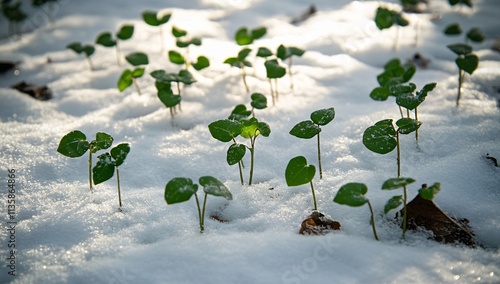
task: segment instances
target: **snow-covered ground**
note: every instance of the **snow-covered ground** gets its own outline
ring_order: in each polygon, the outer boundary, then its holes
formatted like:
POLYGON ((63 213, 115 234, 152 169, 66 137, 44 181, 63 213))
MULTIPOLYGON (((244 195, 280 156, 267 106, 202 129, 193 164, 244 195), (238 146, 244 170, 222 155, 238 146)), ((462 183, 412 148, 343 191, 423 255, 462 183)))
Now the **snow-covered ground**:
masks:
MULTIPOLYGON (((432 0, 426 14, 407 14, 412 25, 399 29, 399 49, 393 50, 396 27, 379 32, 373 20, 378 4, 395 8, 398 1, 315 1, 318 13, 298 26, 288 22, 307 9, 311 1, 212 0, 166 1, 85 1, 65 0, 53 6, 54 22, 48 24, 39 10, 30 10, 30 23, 20 39, 8 38, 5 18, 1 18, 0 60, 20 60, 19 72, 0 75, 0 162, 2 227, 0 282, 31 283, 500 283, 500 171, 485 156, 500 158, 500 113, 497 106, 500 84, 500 54, 490 48, 500 36, 498 21, 500 9, 496 0, 474 0, 474 9, 450 7, 445 0, 432 0), (433 81, 438 85, 419 108, 420 132, 418 148, 412 135, 402 137, 402 176, 417 179, 409 188, 411 199, 423 183, 441 182, 441 192, 434 198, 439 207, 455 218, 467 218, 482 247, 473 249, 460 245, 443 245, 427 239, 427 234, 409 232, 403 241, 400 228, 391 221, 395 213, 383 214, 384 203, 394 194, 380 190, 384 180, 396 176, 396 152, 380 155, 369 151, 362 143, 363 130, 380 120, 400 117, 393 99, 380 103, 368 97, 384 64, 391 58, 409 59, 417 52, 431 61, 427 69, 419 68, 412 81, 418 89, 433 81), (207 126, 213 121, 226 118, 237 104, 250 105, 250 96, 244 90, 239 70, 221 62, 240 51, 232 36, 239 27, 267 26, 268 33, 251 47, 267 47, 273 50, 280 44, 305 48, 306 54, 294 61, 294 90, 287 76, 279 80, 280 99, 272 106, 262 59, 253 59, 248 80, 251 91, 266 94, 270 107, 255 112, 258 119, 271 125, 271 136, 256 139, 254 185, 240 186, 237 167, 226 164, 226 145, 212 138, 207 126), (190 50, 190 55, 204 54, 213 64, 206 70, 192 71, 198 82, 183 89, 182 111, 171 121, 170 114, 158 98, 150 72, 159 69, 177 73, 180 67, 170 63, 161 47, 158 29, 145 24, 139 14, 149 8, 173 14, 163 29, 165 50, 175 48, 170 31, 172 24, 187 30, 190 35, 203 37, 203 45, 190 50), (317 173, 314 182, 320 211, 342 224, 342 230, 322 236, 302 236, 297 232, 313 206, 309 186, 287 187, 284 169, 291 158, 301 155, 316 165, 315 140, 302 140, 288 134, 291 128, 315 110, 334 106, 337 117, 321 131, 323 180, 317 173), (111 134, 116 142, 129 142, 132 150, 120 170, 123 210, 119 212, 115 178, 96 186, 93 195, 88 192, 87 157, 70 159, 56 152, 61 137, 78 128, 91 140, 99 130, 111 134), (120 94, 115 85, 125 65, 117 66, 113 49, 98 46, 92 59, 97 70, 90 72, 85 59, 64 47, 73 40, 91 44, 100 32, 113 31, 126 22, 136 25, 133 38, 120 44, 124 54, 141 50, 151 58, 144 77, 138 80, 143 94, 139 96, 133 87, 120 94), (209 195, 206 215, 218 214, 225 224, 206 217, 204 234, 199 233, 195 201, 167 206, 163 196, 166 183, 174 177, 187 177, 196 181, 206 174, 220 179, 233 193, 233 201, 209 195), (463 37, 449 37, 442 34, 445 25, 459 21, 465 31, 477 25, 488 37, 482 44, 472 44, 481 61, 478 69, 465 80, 460 107, 455 106, 458 73, 453 54, 445 45, 463 41, 463 37), (364 182, 369 188, 367 195, 373 205, 380 242, 373 239, 367 207, 353 208, 331 202, 340 186, 349 182, 364 182), (55 96, 49 101, 37 101, 8 87, 22 80, 51 87, 55 96), (15 238, 15 276, 8 275, 11 254, 7 244, 15 238), (8 196, 8 169, 15 169, 15 198, 8 196), (8 200, 16 201, 14 220, 8 220, 8 200), (15 232, 6 228, 15 225, 15 232)), ((243 174, 248 180, 248 166, 243 174)))

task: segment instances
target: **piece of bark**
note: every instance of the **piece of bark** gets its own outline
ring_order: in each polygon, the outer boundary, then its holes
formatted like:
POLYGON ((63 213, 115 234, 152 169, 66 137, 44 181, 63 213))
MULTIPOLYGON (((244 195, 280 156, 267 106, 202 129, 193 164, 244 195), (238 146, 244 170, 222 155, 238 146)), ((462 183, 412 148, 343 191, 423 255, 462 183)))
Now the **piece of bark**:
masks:
MULTIPOLYGON (((459 242, 472 247, 476 247, 475 237, 473 233, 469 228, 467 219, 457 220, 449 216, 439 208, 437 206, 432 200, 427 200, 417 195, 412 201, 407 204, 407 229, 412 230, 416 230, 420 227, 433 232, 433 236, 432 237, 435 241, 443 243, 454 243, 459 242)), ((398 214, 399 216, 403 216, 403 209, 398 214)))
POLYGON ((27 82, 22 81, 12 86, 12 88, 17 90, 30 96, 38 100, 44 101, 48 100, 52 98, 52 91, 46 86, 45 85, 41 86, 25 83, 27 82))
POLYGON ((315 211, 302 222, 301 227, 299 233, 303 235, 321 235, 333 230, 339 230, 341 226, 339 222, 328 219, 325 215, 319 212, 315 211))

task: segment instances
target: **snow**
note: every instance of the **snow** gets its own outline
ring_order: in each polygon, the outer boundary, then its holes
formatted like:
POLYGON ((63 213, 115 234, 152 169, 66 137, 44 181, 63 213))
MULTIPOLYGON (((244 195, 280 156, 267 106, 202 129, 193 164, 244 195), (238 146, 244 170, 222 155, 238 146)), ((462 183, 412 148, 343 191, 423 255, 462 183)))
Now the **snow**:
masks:
MULTIPOLYGON (((19 40, 7 36, 6 20, 2 17, 0 60, 20 60, 19 73, 11 72, 0 76, 0 163, 2 183, 2 227, 7 228, 8 169, 16 169, 16 276, 9 276, 7 239, 12 237, 8 229, 1 230, 1 283, 333 283, 500 283, 500 171, 485 156, 500 158, 500 113, 499 108, 500 54, 490 49, 499 36, 497 16, 500 10, 494 0, 476 0, 474 9, 451 7, 443 0, 432 0, 429 9, 436 14, 408 14, 412 24, 399 30, 399 49, 393 50, 396 28, 379 31, 372 20, 379 3, 397 8, 397 1, 315 1, 318 13, 298 26, 288 22, 308 8, 309 1, 212 0, 169 1, 67 1, 54 4, 54 22, 49 24, 38 10, 30 10, 31 22, 22 26, 26 31, 19 40), (422 232, 407 232, 407 240, 401 240, 401 229, 391 221, 395 211, 384 217, 383 206, 393 194, 380 190, 383 181, 396 176, 396 152, 380 155, 369 151, 362 143, 363 130, 382 119, 397 119, 400 111, 390 97, 386 102, 373 101, 369 96, 385 63, 396 56, 404 62, 418 52, 431 61, 427 69, 418 69, 412 80, 419 90, 430 81, 438 84, 419 108, 420 127, 418 148, 413 134, 401 136, 402 176, 417 180, 408 190, 411 199, 423 183, 441 182, 441 192, 434 198, 438 206, 453 217, 468 219, 481 247, 473 248, 435 243, 422 232), (281 43, 306 49, 302 58, 294 58, 294 90, 290 89, 289 76, 279 80, 280 99, 272 106, 263 61, 250 56, 255 69, 248 69, 249 90, 267 95, 269 108, 255 111, 258 119, 269 124, 272 134, 256 140, 253 186, 241 186, 237 167, 226 164, 227 145, 212 138, 207 126, 214 121, 226 118, 238 103, 249 107, 250 97, 245 91, 239 70, 221 62, 241 50, 232 39, 237 27, 250 27, 267 26, 268 34, 253 45, 254 50, 263 45, 273 50, 281 43), (169 30, 173 24, 188 31, 190 35, 204 37, 202 46, 190 49, 190 56, 207 55, 212 64, 208 69, 193 73, 198 82, 182 89, 182 111, 171 120, 169 112, 157 97, 153 78, 146 74, 158 69, 178 73, 179 67, 170 63, 160 47, 159 29, 145 25, 139 14, 148 8, 173 15, 163 29, 166 51, 175 47, 169 30), (300 223, 310 214, 313 203, 310 186, 287 187, 284 172, 289 159, 304 155, 310 164, 317 165, 316 140, 297 139, 288 133, 295 124, 309 118, 311 111, 334 106, 336 119, 321 129, 323 180, 317 173, 313 181, 320 211, 343 225, 340 231, 321 236, 299 236, 300 223), (114 145, 125 142, 132 148, 120 170, 123 211, 118 210, 116 177, 94 187, 93 195, 88 190, 87 157, 70 159, 56 152, 59 141, 67 133, 78 128, 92 140, 100 130, 114 136, 114 145), (64 48, 70 42, 92 43, 101 31, 116 31, 124 22, 136 25, 133 38, 119 43, 123 54, 138 51, 147 53, 150 60, 145 76, 138 80, 143 95, 139 96, 133 86, 120 94, 115 84, 126 64, 117 67, 114 49, 98 46, 92 59, 96 70, 91 72, 84 57, 64 48), (234 199, 229 201, 221 197, 208 196, 204 233, 200 235, 195 200, 168 206, 164 199, 164 187, 173 177, 187 177, 195 181, 207 175, 216 177, 230 189, 234 199), (460 21, 464 31, 477 25, 488 37, 483 43, 473 45, 481 64, 471 77, 467 75, 459 108, 455 106, 458 70, 446 45, 462 41, 464 37, 447 37, 441 33, 447 24, 460 21), (363 182, 369 187, 367 195, 374 209, 380 242, 373 239, 367 207, 354 208, 332 203, 336 191, 347 182, 363 182), (8 87, 22 80, 51 87, 55 96, 49 101, 37 101, 8 87), (418 46, 414 46, 416 20, 419 24, 418 46), (209 218, 216 214, 224 223, 209 218)), ((244 179, 248 180, 249 156, 246 152, 244 179)))

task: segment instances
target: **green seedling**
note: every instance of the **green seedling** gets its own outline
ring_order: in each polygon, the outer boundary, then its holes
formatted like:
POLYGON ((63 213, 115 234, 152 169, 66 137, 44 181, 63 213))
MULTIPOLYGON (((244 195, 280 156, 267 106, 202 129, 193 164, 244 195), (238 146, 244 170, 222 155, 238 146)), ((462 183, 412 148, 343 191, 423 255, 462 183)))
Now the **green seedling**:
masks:
POLYGON ((235 40, 238 45, 243 46, 252 44, 255 40, 262 38, 267 32, 267 28, 265 27, 258 27, 254 29, 249 30, 249 29, 245 27, 241 27, 236 31, 235 36, 235 40))
POLYGON ((251 107, 249 110, 244 104, 240 104, 235 107, 228 118, 228 119, 233 120, 239 120, 248 119, 250 116, 255 117, 255 109, 265 109, 267 106, 267 99, 263 94, 259 93, 252 93, 251 96, 251 107))
POLYGON ((246 79, 247 73, 245 69, 245 65, 247 67, 252 67, 252 64, 246 59, 249 54, 250 54, 251 50, 252 49, 246 48, 245 48, 240 51, 236 57, 230 57, 224 60, 224 64, 229 64, 230 66, 240 68, 243 82, 246 92, 248 93, 250 92, 246 79))
POLYGON ((255 118, 246 119, 241 118, 240 120, 230 119, 219 120, 209 124, 208 127, 212 137, 222 142, 234 142, 229 148, 228 147, 226 160, 229 165, 238 164, 239 167, 240 179, 242 186, 244 183, 243 174, 242 172, 243 164, 242 160, 246 153, 247 148, 250 152, 250 170, 248 182, 248 185, 252 185, 255 160, 255 145, 257 137, 260 136, 269 137, 271 130, 268 124, 264 122, 260 122, 255 118), (242 138, 250 140, 250 146, 246 146, 245 144, 241 144, 236 141, 236 136, 241 136, 242 138))
POLYGON ((91 58, 95 51, 95 49, 93 45, 83 45, 79 42, 75 42, 68 44, 66 47, 74 51, 75 53, 80 54, 84 54, 88 63, 90 70, 93 71, 94 67, 91 58))
MULTIPOLYGON (((465 44, 454 44, 446 46, 457 55, 455 62, 459 69, 458 87, 457 96, 457 100, 456 104, 458 108, 461 95, 461 90, 465 74, 464 71, 471 75, 477 68, 479 64, 479 59, 476 55, 472 53, 473 49, 468 43, 470 41, 477 43, 484 42, 485 36, 480 29, 475 27, 470 29, 465 35, 465 44)), ((458 23, 454 23, 447 26, 444 31, 445 34, 450 36, 462 34, 463 31, 458 23)))
POLYGON ((113 140, 112 136, 106 133, 102 132, 97 132, 96 139, 89 142, 86 137, 85 134, 78 130, 74 130, 65 135, 60 141, 57 151, 58 152, 67 157, 74 158, 79 157, 83 155, 89 150, 88 167, 89 183, 90 191, 93 192, 92 181, 92 154, 96 153, 97 151, 109 148, 112 144, 113 140))
POLYGON ((458 108, 461 93, 461 89, 465 75, 464 71, 471 75, 477 68, 479 64, 479 59, 476 55, 472 53, 473 50, 471 46, 466 44, 454 44, 446 46, 457 55, 455 62, 459 69, 458 84, 457 99, 456 104, 458 108))
POLYGON ((317 137, 318 168, 319 166, 320 179, 322 179, 322 167, 321 158, 320 135, 321 130, 320 126, 325 126, 333 120, 335 116, 335 111, 333 107, 332 108, 322 109, 312 112, 310 116, 311 120, 302 121, 297 124, 290 130, 290 134, 299 138, 306 139, 310 139, 317 135, 317 137))
POLYGON ((121 143, 111 149, 109 153, 107 152, 102 154, 98 156, 98 160, 95 166, 92 171, 93 173, 93 181, 95 185, 99 184, 112 178, 116 168, 116 173, 118 194, 119 208, 123 207, 122 206, 120 184, 119 166, 122 165, 125 159, 130 151, 130 147, 128 143, 121 143))
POLYGON ((255 117, 255 109, 263 109, 267 108, 267 99, 263 94, 259 93, 252 93, 251 96, 251 105, 252 109, 251 110, 253 117, 255 117))
POLYGON ((365 196, 368 190, 367 186, 362 183, 348 183, 342 186, 341 186, 333 200, 333 202, 343 205, 347 205, 353 207, 359 207, 365 204, 368 204, 371 216, 370 222, 371 224, 374 236, 377 241, 379 240, 376 230, 373 210, 370 201, 365 196))
POLYGON ((288 164, 286 168, 285 173, 286 182, 288 186, 298 186, 303 185, 309 183, 311 187, 311 189, 314 205, 314 211, 317 211, 318 209, 314 187, 312 181, 314 177, 316 170, 314 165, 308 165, 305 157, 301 156, 298 156, 291 159, 288 164))
MULTIPOLYGON (((435 83, 426 84, 421 90, 414 93, 416 86, 412 82, 407 85, 396 85, 391 88, 391 94, 396 97, 396 102, 399 107, 403 107, 407 109, 408 119, 410 116, 408 111, 414 110, 415 121, 416 119, 418 122, 418 107, 426 98, 428 93, 435 89, 437 84, 435 83)), ((415 135, 416 141, 418 144, 418 129, 415 129, 415 135)))
POLYGON ((163 32, 161 26, 169 21, 172 13, 168 13, 161 16, 160 15, 157 11, 147 10, 142 13, 142 17, 144 21, 144 22, 151 26, 158 27, 159 29, 161 47, 161 51, 165 50, 164 49, 164 41, 163 32))
POLYGON ((134 84, 138 94, 141 95, 141 91, 136 80, 144 75, 145 66, 149 63, 148 57, 145 53, 139 52, 131 53, 125 57, 126 61, 132 65, 135 66, 135 70, 125 69, 122 73, 118 81, 117 86, 120 92, 122 92, 133 84, 134 84))
POLYGON ((301 57, 305 52, 304 50, 296 47, 285 47, 284 45, 280 45, 278 48, 277 53, 277 57, 283 61, 283 62, 288 61, 288 72, 290 79, 290 88, 293 89, 294 87, 292 73, 292 64, 293 64, 292 60, 293 56, 301 57))
MULTIPOLYGON (((407 230, 407 205, 408 199, 407 190, 406 186, 416 181, 411 178, 403 178, 399 177, 397 178, 392 178, 385 181, 382 186, 382 190, 393 190, 403 188, 403 195, 398 195, 394 196, 387 201, 384 207, 384 213, 386 214, 393 209, 397 209, 401 205, 403 205, 402 235, 402 238, 405 239, 405 235, 407 230)), ((419 191, 419 195, 423 198, 428 200, 432 200, 436 194, 440 192, 440 184, 436 183, 430 187, 424 184, 419 191)))
POLYGON ((118 44, 118 40, 127 40, 131 38, 134 32, 134 25, 122 25, 118 31, 115 35, 116 38, 114 38, 111 32, 104 32, 98 35, 94 43, 101 45, 105 47, 115 47, 116 55, 117 65, 120 65, 121 52, 118 44))
POLYGON ((181 29, 174 26, 172 29, 172 33, 176 40, 176 45, 177 47, 185 49, 186 51, 184 55, 174 50, 169 51, 168 55, 170 62, 180 65, 185 65, 185 69, 188 70, 191 65, 194 68, 199 71, 210 66, 210 63, 208 58, 204 56, 198 56, 196 62, 190 62, 189 57, 189 46, 192 45, 197 46, 201 46, 202 42, 201 38, 196 37, 192 38, 187 37, 187 31, 181 29))
MULTIPOLYGON (((385 64, 383 72, 377 75, 377 80, 380 86, 375 88, 371 91, 370 96, 373 100, 380 101, 386 101, 388 97, 395 94, 395 93, 391 91, 392 87, 397 85, 409 82, 413 76, 416 72, 416 67, 413 63, 409 62, 404 64, 401 64, 400 60, 396 58, 390 60, 385 64)), ((401 117, 405 117, 401 108, 399 107, 401 117)))
POLYGON ((166 82, 158 80, 154 83, 157 89, 157 95, 160 100, 170 111, 171 119, 173 119, 176 112, 175 107, 180 104, 181 100, 181 96, 179 95, 175 95, 172 91, 170 82, 166 82))
POLYGON ((26 13, 22 11, 21 6, 22 2, 21 1, 13 2, 11 5, 9 2, 3 1, 1 5, 2 7, 2 13, 8 21, 9 23, 9 35, 18 35, 22 32, 19 31, 19 27, 18 25, 23 22, 27 19, 27 15, 26 13))
POLYGON ((397 26, 396 33, 396 37, 394 47, 396 50, 398 46, 399 36, 399 26, 404 27, 409 25, 409 21, 402 15, 404 14, 382 7, 378 7, 376 13, 375 19, 374 20, 379 30, 387 29, 395 25, 397 26))
POLYGON ((165 200, 167 204, 171 204, 180 203, 189 200, 194 194, 198 212, 200 233, 204 233, 204 224, 207 195, 220 196, 225 198, 228 200, 232 200, 232 195, 228 188, 221 182, 217 179, 211 176, 204 176, 199 178, 199 183, 203 188, 204 193, 205 193, 202 207, 200 209, 200 203, 197 195, 198 185, 193 183, 191 179, 182 177, 177 177, 170 180, 166 185, 164 195, 165 200))
POLYGON ((266 75, 269 81, 271 94, 272 98, 273 106, 275 105, 275 101, 279 98, 278 85, 278 80, 276 79, 282 78, 286 73, 286 68, 282 67, 278 62, 278 60, 274 59, 272 60, 268 60, 264 63, 266 70, 266 75), (274 88, 273 85, 273 81, 274 83, 274 88))
MULTIPOLYGON (((182 111, 181 106, 181 91, 180 84, 182 83, 185 85, 190 85, 196 82, 196 81, 190 72, 186 70, 180 70, 179 73, 167 73, 163 70, 155 70, 149 74, 159 82, 164 84, 163 88, 167 88, 167 84, 175 83, 177 88, 177 97, 173 97, 173 93, 168 95, 170 101, 169 105, 175 101, 178 101, 174 105, 178 105, 180 111, 182 111)), ((164 104, 172 110, 172 106, 169 106, 160 98, 164 104)), ((169 92, 167 91, 165 95, 169 92)), ((158 89, 158 84, 157 87, 158 89)))
POLYGON ((369 150, 379 154, 386 154, 392 152, 396 147, 397 151, 397 176, 401 176, 401 162, 400 139, 400 134, 409 134, 417 130, 422 123, 412 118, 402 118, 396 121, 397 129, 394 127, 392 118, 379 121, 365 130, 363 134, 363 143, 369 150))

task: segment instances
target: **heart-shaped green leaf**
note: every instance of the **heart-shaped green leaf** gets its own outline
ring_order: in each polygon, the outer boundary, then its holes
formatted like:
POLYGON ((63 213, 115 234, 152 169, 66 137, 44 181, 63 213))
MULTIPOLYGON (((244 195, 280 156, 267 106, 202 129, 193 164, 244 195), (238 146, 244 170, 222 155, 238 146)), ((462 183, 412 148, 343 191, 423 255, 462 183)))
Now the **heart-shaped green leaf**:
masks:
POLYGON ((78 130, 74 130, 65 135, 60 141, 57 151, 58 152, 67 157, 76 158, 74 157, 79 157, 86 153, 89 148, 89 143, 86 139, 85 134, 78 130))
POLYGON ((79 42, 74 42, 69 44, 65 47, 69 49, 70 49, 79 54, 83 52, 83 48, 81 43, 79 42))
POLYGON ((247 139, 258 136, 260 134, 259 123, 257 119, 255 118, 251 118, 247 120, 241 120, 241 124, 240 127, 241 131, 240 135, 244 138, 247 139))
POLYGON ((210 66, 210 62, 208 58, 204 56, 199 56, 197 59, 197 61, 191 65, 197 70, 201 70, 210 66))
POLYGON ((376 153, 382 154, 386 154, 392 151, 397 146, 397 142, 395 138, 396 132, 392 123, 392 119, 388 119, 377 122, 375 125, 369 127, 364 131, 363 136, 363 144, 370 150, 376 153))
POLYGON ((376 12, 375 19, 376 26, 381 30, 389 28, 394 24, 393 14, 390 10, 380 7, 378 7, 376 12))
POLYGON ((433 199, 440 191, 440 183, 436 183, 429 187, 428 188, 426 184, 422 185, 422 187, 419 191, 419 195, 423 198, 427 200, 433 200, 433 199))
POLYGON ((474 54, 468 54, 463 57, 464 58, 460 57, 455 60, 457 66, 462 70, 463 70, 468 73, 471 74, 476 70, 479 64, 479 58, 474 54))
POLYGON ((384 87, 375 87, 370 94, 370 96, 373 100, 378 101, 383 101, 387 100, 391 93, 389 89, 390 88, 384 87))
POLYGON ((312 138, 322 131, 321 130, 320 127, 310 120, 306 120, 298 123, 291 129, 289 133, 294 136, 299 138, 308 139, 312 138))
POLYGON ((120 92, 122 92, 130 86, 131 86, 133 82, 132 77, 132 71, 127 69, 123 71, 117 83, 117 86, 120 92))
POLYGON ((305 157, 301 156, 296 157, 291 159, 287 165, 285 174, 286 182, 288 186, 299 186, 311 182, 314 177, 315 173, 315 167, 312 165, 308 165, 305 157))
POLYGON ((116 45, 116 41, 113 38, 110 32, 103 32, 97 36, 95 43, 107 47, 112 47, 116 45))
POLYGON ((115 166, 119 166, 122 165, 127 156, 130 151, 130 145, 127 143, 121 143, 111 149, 110 152, 111 156, 115 161, 115 166))
POLYGON ((235 107, 228 118, 230 120, 235 120, 239 121, 245 119, 251 115, 251 111, 247 109, 246 105, 240 104, 236 106, 235 107))
POLYGON ((227 162, 229 165, 233 165, 239 162, 243 158, 246 153, 246 146, 242 144, 232 144, 228 149, 226 158, 227 162))
POLYGON ((260 93, 252 93, 251 96, 251 106, 256 109, 265 109, 267 106, 267 97, 260 93))
POLYGON ((178 52, 173 50, 172 50, 168 52, 168 56, 170 61, 171 62, 175 64, 181 65, 186 63, 184 56, 178 52))
POLYGON ((109 153, 105 153, 98 156, 98 160, 96 164, 92 170, 93 174, 92 176, 93 182, 96 185, 108 180, 113 176, 115 168, 115 164, 114 163, 111 159, 111 155, 109 153))
POLYGON ((202 43, 201 38, 193 38, 189 40, 183 40, 179 39, 176 41, 176 45, 181 48, 185 48, 189 46, 189 45, 193 45, 200 46, 202 43))
POLYGON ((461 55, 466 55, 471 53, 473 49, 470 45, 464 44, 450 44, 452 45, 448 45, 447 47, 456 54, 460 56, 461 55))
POLYGON ((190 199, 192 195, 196 193, 198 189, 198 184, 193 184, 192 180, 188 178, 176 177, 168 182, 165 188, 164 197, 167 204, 171 204, 180 203, 186 201, 190 199))
POLYGON ((335 118, 335 111, 333 107, 329 108, 328 108, 317 110, 311 113, 310 117, 311 119, 315 124, 323 126, 328 124, 330 122, 335 118))
POLYGON ((95 50, 94 46, 90 45, 86 45, 82 47, 82 49, 83 53, 87 56, 85 57, 89 57, 94 54, 95 50))
POLYGON ((384 190, 391 190, 398 189, 414 182, 415 182, 415 180, 411 178, 408 178, 400 177, 398 178, 391 178, 387 180, 383 183, 382 188, 384 190))
POLYGON ((246 27, 241 27, 243 28, 238 29, 235 34, 235 40, 238 45, 248 45, 252 43, 254 39, 246 27))
POLYGON ((280 66, 277 60, 269 60, 267 61, 266 61, 264 65, 265 65, 267 78, 279 78, 283 77, 286 73, 286 68, 280 66))
POLYGON ((139 78, 143 76, 145 69, 146 68, 142 68, 138 67, 140 68, 135 68, 131 73, 131 77, 134 78, 139 78))
POLYGON ((112 136, 106 133, 102 132, 97 132, 96 135, 96 139, 92 141, 91 140, 90 149, 92 153, 95 153, 100 150, 107 149, 112 145, 113 140, 114 140, 112 136))
POLYGON ((403 201, 402 195, 396 195, 398 196, 394 196, 387 201, 384 207, 384 213, 387 214, 390 210, 398 208, 403 203, 402 199, 403 201))
POLYGON ((368 189, 366 185, 362 183, 348 183, 340 187, 337 193, 333 200, 335 202, 339 204, 346 205, 354 207, 358 207, 363 205, 367 203, 368 199, 364 195, 367 193, 368 189))
POLYGON ((479 28, 473 28, 466 34, 467 38, 474 42, 475 42, 479 43, 484 41, 485 37, 485 36, 479 28))
POLYGON ((180 70, 178 74, 178 78, 179 78, 178 82, 180 82, 186 85, 189 85, 196 82, 196 81, 191 73, 187 70, 183 69, 184 70, 180 70))
POLYGON ((118 32, 117 31, 116 37, 121 40, 126 40, 131 38, 134 32, 134 26, 132 25, 122 25, 118 32))
POLYGON ((253 39, 254 40, 262 38, 267 32, 267 28, 265 27, 258 27, 251 30, 251 35, 253 39))
POLYGON ((158 91, 157 95, 160 100, 165 106, 169 108, 173 107, 177 105, 181 102, 182 99, 180 95, 175 95, 171 90, 163 89, 158 91))
POLYGON ((179 38, 184 36, 187 35, 187 31, 182 29, 175 26, 172 26, 172 35, 174 35, 174 37, 179 38))
POLYGON ((216 196, 220 196, 225 198, 228 200, 232 200, 232 195, 228 188, 221 182, 217 179, 211 176, 204 176, 199 178, 199 183, 204 187, 203 189, 205 193, 216 196))
POLYGON ((142 14, 143 19, 148 25, 155 26, 159 26, 168 22, 171 16, 171 13, 166 14, 160 18, 159 19, 158 15, 156 11, 147 10, 149 11, 144 11, 142 14))
POLYGON ((213 138, 214 138, 222 142, 227 142, 231 141, 240 134, 240 122, 227 119, 223 119, 225 120, 220 120, 213 122, 208 125, 209 130, 213 138))
POLYGON ((273 56, 273 54, 271 50, 265 47, 260 47, 257 52, 256 56, 265 58, 268 57, 273 56))
POLYGON ((395 122, 398 127, 398 132, 402 134, 409 134, 415 131, 420 127, 422 123, 421 122, 411 118, 402 118, 395 122))
POLYGON ((460 35, 462 32, 462 30, 459 24, 457 23, 452 23, 445 27, 444 32, 444 34, 449 35, 460 35))
POLYGON ((147 65, 149 62, 148 57, 145 53, 139 52, 133 52, 135 53, 131 53, 124 58, 128 61, 126 62, 128 62, 134 66, 145 65, 147 65))
POLYGON ((251 50, 252 49, 246 48, 243 49, 238 52, 238 56, 237 57, 239 61, 244 61, 249 54, 250 54, 251 50))

